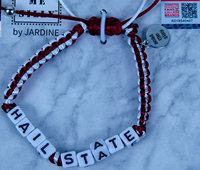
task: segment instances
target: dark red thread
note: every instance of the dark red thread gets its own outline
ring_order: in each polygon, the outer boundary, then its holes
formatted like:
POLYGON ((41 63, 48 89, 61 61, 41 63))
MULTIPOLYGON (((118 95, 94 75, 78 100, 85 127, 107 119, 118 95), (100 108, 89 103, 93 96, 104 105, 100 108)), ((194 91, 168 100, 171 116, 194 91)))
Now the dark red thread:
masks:
MULTIPOLYGON (((4 99, 8 99, 12 94, 14 90, 17 86, 17 85, 23 76, 25 75, 26 71, 27 70, 28 70, 36 64, 40 62, 39 61, 45 57, 44 53, 45 54, 49 54, 50 53, 57 48, 60 44, 58 42, 52 43, 52 45, 47 46, 44 51, 40 51, 37 56, 33 57, 29 62, 25 64, 25 66, 21 68, 18 74, 14 77, 13 82, 12 82, 10 87, 7 88, 10 88, 6 93, 4 97, 4 99)), ((66 35, 65 39, 66 41, 70 39, 76 31, 78 33, 77 37, 78 37, 84 33, 84 30, 80 24, 79 24, 75 26, 74 27, 71 32, 71 33, 66 35)), ((76 42, 76 39, 72 41, 72 44, 76 42)), ((29 74, 28 77, 29 79, 31 76, 31 74, 29 74)), ((23 80, 23 85, 26 81, 27 80, 23 80)), ((43 64, 39 64, 39 67, 43 66, 41 65, 43 64)), ((18 96, 16 95, 13 97, 15 98, 18 96)), ((36 71, 36 69, 32 69, 35 71, 36 71)), ((44 61, 47 62, 48 60, 44 61)), ((20 91, 22 88, 21 86, 20 91)), ((67 49, 67 46, 66 47, 67 49)))
MULTIPOLYGON (((54 159, 54 157, 56 153, 54 153, 49 157, 49 161, 54 164, 55 164, 54 159)), ((58 166, 62 166, 61 158, 59 154, 59 157, 57 163, 56 163, 58 166)))
POLYGON ((139 49, 138 44, 141 46, 141 40, 139 36, 135 35, 135 34, 137 31, 136 26, 133 25, 135 24, 130 24, 132 25, 127 28, 133 29, 129 32, 128 36, 130 37, 131 41, 130 43, 132 47, 135 54, 137 64, 138 68, 140 81, 139 82, 140 90, 140 94, 141 98, 140 99, 141 105, 140 112, 139 125, 134 125, 133 128, 137 131, 139 136, 142 136, 144 131, 146 134, 146 122, 149 118, 148 112, 151 110, 151 107, 149 103, 151 102, 151 97, 149 93, 151 92, 150 84, 151 82, 149 78, 150 72, 148 68, 149 66, 148 62, 146 61, 147 57, 146 53, 144 52, 145 48, 143 45, 141 49, 139 49))
MULTIPOLYGON (((122 31, 122 27, 121 23, 117 18, 109 17, 110 18, 106 18, 105 31, 105 35, 113 36, 114 35, 120 35, 122 31)), ((87 27, 89 31, 90 34, 94 36, 95 35, 100 35, 100 30, 101 18, 93 17, 92 17, 87 21, 89 21, 87 27)))
POLYGON ((4 104, 1 106, 4 112, 7 113, 15 107, 16 107, 16 104, 15 103, 9 104, 2 103, 4 104))

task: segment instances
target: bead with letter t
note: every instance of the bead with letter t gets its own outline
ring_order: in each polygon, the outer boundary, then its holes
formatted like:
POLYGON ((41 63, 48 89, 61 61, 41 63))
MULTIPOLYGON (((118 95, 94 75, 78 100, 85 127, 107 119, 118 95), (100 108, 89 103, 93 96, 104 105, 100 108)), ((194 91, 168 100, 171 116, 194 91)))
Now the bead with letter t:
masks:
POLYGON ((108 148, 110 153, 112 154, 123 149, 124 147, 124 145, 121 139, 118 135, 116 135, 112 137, 107 139, 106 141, 105 139, 105 142, 108 148))
POLYGON ((80 152, 77 154, 77 158, 79 165, 79 167, 86 167, 94 164, 95 163, 94 160, 93 156, 91 152, 91 150, 87 150, 85 151, 80 152))

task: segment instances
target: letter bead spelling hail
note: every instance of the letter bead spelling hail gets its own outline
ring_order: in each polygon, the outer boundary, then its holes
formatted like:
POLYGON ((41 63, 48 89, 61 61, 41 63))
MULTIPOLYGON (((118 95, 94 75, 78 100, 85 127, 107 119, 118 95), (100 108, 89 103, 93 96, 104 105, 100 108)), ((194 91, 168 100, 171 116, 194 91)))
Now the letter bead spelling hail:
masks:
POLYGON ((38 129, 38 128, 34 130, 26 137, 29 142, 30 142, 33 147, 36 147, 43 142, 46 138, 42 132, 38 129))
POLYGON ((37 151, 43 159, 48 159, 52 154, 56 152, 56 148, 47 140, 43 141, 37 148, 37 151))
POLYGON ((21 121, 22 119, 26 117, 26 116, 23 111, 22 111, 20 107, 18 107, 18 106, 14 108, 7 113, 7 115, 11 121, 12 121, 14 125, 21 121))
POLYGON ((16 123, 16 128, 23 137, 25 137, 35 129, 35 128, 31 122, 26 118, 22 119, 17 125, 16 123))

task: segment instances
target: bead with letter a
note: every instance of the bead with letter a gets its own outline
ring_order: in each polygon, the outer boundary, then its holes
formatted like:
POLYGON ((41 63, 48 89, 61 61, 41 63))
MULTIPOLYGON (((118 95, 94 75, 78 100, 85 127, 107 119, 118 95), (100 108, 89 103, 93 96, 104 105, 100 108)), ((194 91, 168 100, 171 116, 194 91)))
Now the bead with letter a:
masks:
POLYGON ((90 148, 93 154, 96 161, 101 161, 109 157, 110 155, 110 154, 105 143, 102 139, 100 139, 90 144, 90 148))

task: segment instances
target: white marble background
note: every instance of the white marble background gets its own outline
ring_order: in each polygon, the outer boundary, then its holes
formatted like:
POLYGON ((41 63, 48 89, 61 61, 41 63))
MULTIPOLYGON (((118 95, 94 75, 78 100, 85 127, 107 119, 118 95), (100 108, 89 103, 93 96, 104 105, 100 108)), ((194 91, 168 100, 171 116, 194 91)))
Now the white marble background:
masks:
MULTIPOLYGON (((99 37, 95 37, 85 34, 72 46, 61 53, 38 70, 24 86, 16 101, 36 127, 40 128, 55 147, 61 152, 72 151, 80 152, 89 148, 89 144, 98 139, 105 139, 119 133, 129 126, 136 124, 138 102, 136 69, 131 50, 127 44, 125 36, 118 36, 108 37, 108 43, 104 45, 99 44, 99 37)), ((122 150, 103 161, 84 169, 91 170, 168 170, 198 170, 200 166, 200 95, 200 30, 169 30, 171 35, 170 44, 162 50, 150 48, 146 50, 150 65, 152 94, 153 100, 151 104, 152 108, 147 126, 147 136, 131 148, 122 150)), ((4 112, 0 110, 0 170, 52 170, 61 169, 42 159, 35 150, 17 131, 4 112)), ((0 51, 0 91, 2 95, 0 103, 3 103, 3 93, 13 73, 32 55, 52 38, 30 37, 23 36, 20 38, 11 36, 12 30, 10 19, 3 17, 3 24, 0 51)), ((139 6, 140 2, 135 0, 102 0, 98 1, 84 0, 69 0, 65 2, 77 16, 87 19, 92 16, 100 16, 99 10, 103 8, 107 10, 109 16, 119 17, 120 21, 131 16, 139 6)), ((136 21, 140 25, 139 34, 144 40, 146 28, 154 24, 160 24, 160 4, 149 13, 136 21)), ((75 22, 63 21, 63 32, 72 28, 75 22)), ((153 0, 148 0, 147 7, 153 0)), ((4 1, 3 5, 10 4, 4 1)), ((81 169, 77 167, 73 170, 81 169)))

